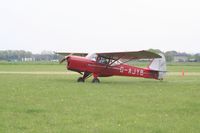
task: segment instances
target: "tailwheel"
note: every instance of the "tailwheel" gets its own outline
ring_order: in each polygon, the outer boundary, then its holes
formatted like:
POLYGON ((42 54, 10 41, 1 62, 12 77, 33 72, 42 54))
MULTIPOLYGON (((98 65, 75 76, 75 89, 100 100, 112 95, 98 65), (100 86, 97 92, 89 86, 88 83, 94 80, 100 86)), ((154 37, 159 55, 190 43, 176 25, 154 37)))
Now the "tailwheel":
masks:
POLYGON ((86 81, 82 78, 84 77, 79 77, 77 80, 77 82, 84 82, 86 81))
POLYGON ((92 83, 100 83, 100 80, 98 78, 94 78, 92 81, 92 83))

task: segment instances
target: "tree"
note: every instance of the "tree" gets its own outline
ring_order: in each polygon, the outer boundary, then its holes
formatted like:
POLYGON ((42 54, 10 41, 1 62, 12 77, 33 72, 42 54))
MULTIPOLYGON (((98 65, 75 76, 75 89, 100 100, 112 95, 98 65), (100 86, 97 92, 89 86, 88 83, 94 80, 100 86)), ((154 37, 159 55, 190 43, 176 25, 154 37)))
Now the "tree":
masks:
POLYGON ((165 53, 166 61, 171 62, 175 59, 173 58, 178 55, 178 52, 174 51, 168 51, 166 52, 165 53))
POLYGON ((160 50, 158 49, 154 49, 150 48, 152 49, 148 49, 148 51, 156 53, 164 53, 160 50))
POLYGON ((197 62, 200 62, 200 54, 195 54, 194 57, 197 62))
POLYGON ((0 60, 15 61, 21 61, 23 57, 24 58, 30 58, 32 55, 32 53, 28 51, 20 50, 3 50, 5 51, 0 51, 0 60))

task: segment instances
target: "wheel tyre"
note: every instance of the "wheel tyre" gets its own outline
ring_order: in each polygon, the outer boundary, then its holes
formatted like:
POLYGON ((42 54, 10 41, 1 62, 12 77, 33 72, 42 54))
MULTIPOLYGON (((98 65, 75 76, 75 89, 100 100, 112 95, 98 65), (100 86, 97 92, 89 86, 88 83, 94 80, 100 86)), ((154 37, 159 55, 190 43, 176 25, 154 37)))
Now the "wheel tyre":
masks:
POLYGON ((94 78, 92 81, 92 83, 100 83, 100 80, 98 78, 94 78))
POLYGON ((79 77, 77 81, 78 82, 85 82, 83 78, 81 77, 79 77))

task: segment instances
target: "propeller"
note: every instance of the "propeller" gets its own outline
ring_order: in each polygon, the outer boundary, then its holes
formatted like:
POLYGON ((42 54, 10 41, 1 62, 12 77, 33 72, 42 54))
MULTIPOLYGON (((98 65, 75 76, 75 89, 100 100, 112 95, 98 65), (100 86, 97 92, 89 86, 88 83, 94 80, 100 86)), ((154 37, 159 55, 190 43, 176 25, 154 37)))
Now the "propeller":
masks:
MULTIPOLYGON (((64 58, 59 61, 60 64, 67 60, 68 60, 68 58, 73 54, 69 54, 69 55, 64 57, 64 58)), ((68 63, 68 62, 67 61, 67 63, 68 63)))
POLYGON ((66 57, 62 58, 59 62, 60 64, 64 62, 66 59, 66 57))
POLYGON ((67 60, 67 64, 68 62, 69 56, 66 56, 59 61, 60 64, 67 60))

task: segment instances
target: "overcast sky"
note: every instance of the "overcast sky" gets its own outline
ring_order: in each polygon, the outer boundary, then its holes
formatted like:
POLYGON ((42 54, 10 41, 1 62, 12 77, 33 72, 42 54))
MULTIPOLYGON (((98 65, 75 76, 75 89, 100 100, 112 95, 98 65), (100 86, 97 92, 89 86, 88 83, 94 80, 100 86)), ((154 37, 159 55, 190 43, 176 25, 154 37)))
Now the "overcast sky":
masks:
POLYGON ((176 50, 181 52, 200 53, 200 0, 0 0, 0 50, 11 49, 23 49, 38 53, 44 50, 61 51, 94 52, 115 51, 131 51, 142 50, 151 48, 160 49, 163 51, 172 50, 176 50))

